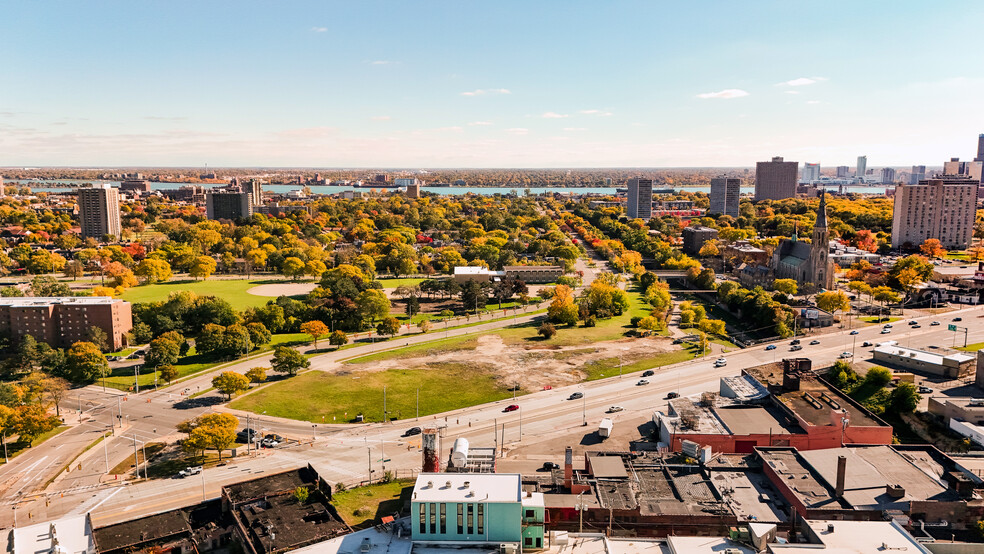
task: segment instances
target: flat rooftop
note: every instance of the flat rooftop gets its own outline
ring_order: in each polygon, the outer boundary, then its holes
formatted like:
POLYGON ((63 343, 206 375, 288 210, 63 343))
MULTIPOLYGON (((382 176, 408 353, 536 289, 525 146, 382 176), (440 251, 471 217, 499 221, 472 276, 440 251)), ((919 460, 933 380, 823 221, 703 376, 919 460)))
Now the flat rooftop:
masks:
POLYGON ((855 405, 837 391, 816 380, 802 379, 800 383, 800 390, 785 392, 775 397, 797 415, 810 425, 819 426, 833 425, 831 417, 832 412, 836 410, 845 410, 848 414, 851 426, 879 427, 883 424, 855 405), (817 402, 810 402, 811 397, 817 402))
POLYGON ((53 304, 97 305, 111 304, 117 302, 125 302, 122 300, 109 297, 0 297, 0 306, 44 306, 53 304))
MULTIPOLYGON (((822 546, 822 553, 827 554, 866 554, 874 552, 905 552, 909 554, 931 553, 928 549, 916 540, 897 523, 893 521, 830 521, 804 520, 822 546)), ((811 544, 794 543, 775 548, 775 552, 817 552, 816 541, 811 544)))
POLYGON ((616 456, 590 455, 587 457, 592 476, 596 478, 627 478, 628 474, 626 470, 625 465, 621 457, 616 456))
POLYGON ((190 536, 191 528, 187 515, 183 510, 174 510, 97 529, 94 532, 95 545, 99 551, 109 551, 123 549, 149 541, 155 541, 186 534, 190 536))
POLYGON ((482 499, 486 502, 521 502, 521 475, 504 473, 496 474, 487 474, 427 473, 420 473, 415 483, 412 497, 414 502, 467 502, 482 499))
POLYGON ((317 474, 306 466, 297 469, 224 486, 223 489, 229 500, 235 504, 287 491, 292 491, 302 485, 316 485, 318 478, 317 474))
POLYGON ((798 425, 790 425, 779 419, 778 414, 773 413, 768 407, 759 405, 748 406, 742 405, 724 406, 716 408, 715 412, 717 416, 731 433, 735 435, 743 435, 773 433, 789 433, 802 432, 798 425))
POLYGON ((843 509, 841 503, 834 497, 833 490, 829 489, 821 480, 819 475, 813 471, 794 449, 758 449, 759 454, 765 464, 773 470, 787 485, 805 507, 819 509, 843 509))
POLYGON ((945 359, 957 363, 965 363, 974 360, 975 356, 969 354, 959 353, 953 353, 941 354, 927 351, 908 348, 896 345, 875 346, 874 353, 903 358, 913 359, 924 363, 936 365, 943 365, 945 359))
POLYGON ((784 499, 776 493, 765 475, 759 472, 726 470, 712 472, 710 482, 735 513, 740 521, 749 521, 773 523, 781 523, 787 521, 787 516, 784 499))

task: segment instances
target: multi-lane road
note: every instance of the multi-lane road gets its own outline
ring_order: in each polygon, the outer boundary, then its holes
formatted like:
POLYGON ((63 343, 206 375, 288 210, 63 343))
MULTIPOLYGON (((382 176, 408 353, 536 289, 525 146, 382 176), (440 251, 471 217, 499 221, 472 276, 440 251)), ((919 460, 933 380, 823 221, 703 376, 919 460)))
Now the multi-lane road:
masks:
MULTIPOLYGON (((821 344, 805 346, 802 351, 790 352, 787 342, 770 351, 763 345, 727 354, 728 365, 715 368, 713 356, 658 369, 648 385, 637 385, 638 373, 529 394, 514 402, 522 409, 505 414, 503 408, 514 401, 504 401, 398 423, 351 426, 319 426, 315 431, 309 423, 261 417, 260 426, 304 442, 300 445, 241 456, 227 466, 210 469, 195 478, 124 484, 105 474, 107 456, 110 467, 133 452, 133 442, 149 441, 173 434, 174 425, 209 408, 175 409, 189 403, 178 393, 187 388, 208 387, 211 376, 203 376, 161 391, 130 397, 126 402, 90 386, 82 396, 83 408, 93 402, 84 415, 84 423, 71 432, 78 437, 59 445, 53 438, 49 453, 25 453, 0 470, 0 487, 4 488, 2 505, 17 509, 0 509, 0 525, 9 525, 15 516, 19 524, 27 523, 27 511, 34 522, 69 513, 91 512, 97 526, 195 502, 200 497, 214 497, 222 485, 269 472, 310 463, 329 481, 356 482, 368 476, 370 464, 375 473, 385 469, 410 470, 420 468, 419 439, 400 436, 409 426, 444 426, 444 457, 456 437, 467 437, 475 446, 499 446, 508 460, 559 460, 566 444, 578 451, 598 447, 594 431, 610 405, 621 405, 625 410, 613 415, 615 429, 608 448, 639 438, 638 428, 649 420, 670 390, 686 395, 717 389, 719 377, 737 374, 743 368, 792 356, 812 358, 816 364, 828 364, 844 352, 854 350, 859 361, 870 355, 860 344, 892 339, 916 347, 951 344, 954 335, 945 326, 955 316, 962 316, 972 342, 984 341, 984 309, 967 309, 947 314, 919 317, 922 327, 914 331, 902 321, 896 323, 892 334, 882 335, 880 326, 863 327, 856 336, 836 329, 815 336, 821 344), (83 469, 62 473, 42 496, 36 492, 44 482, 42 467, 60 469, 81 449, 105 431, 120 405, 127 426, 122 436, 93 448, 79 458, 83 469), (566 400, 575 391, 584 392, 583 400, 566 400), (940 320, 944 325, 929 327, 932 320, 940 320)), ((338 358, 323 356, 313 359, 314 366, 333 363, 338 358)), ((370 348, 361 346, 341 352, 337 357, 355 355, 370 348)), ((498 325, 492 323, 456 331, 480 332, 498 325)), ((259 363, 255 359, 233 366, 242 371, 259 363)), ((420 336, 402 339, 410 344, 436 337, 420 336)))

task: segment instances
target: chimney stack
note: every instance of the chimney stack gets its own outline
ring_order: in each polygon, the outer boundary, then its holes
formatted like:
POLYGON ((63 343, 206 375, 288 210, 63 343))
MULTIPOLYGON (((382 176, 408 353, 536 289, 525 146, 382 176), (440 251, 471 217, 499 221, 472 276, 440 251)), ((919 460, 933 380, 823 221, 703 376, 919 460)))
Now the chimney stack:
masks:
POLYGON ((564 472, 564 484, 567 489, 570 489, 573 483, 573 454, 572 447, 568 446, 565 451, 564 472))
POLYGON ((837 464, 836 485, 835 493, 838 498, 842 498, 845 491, 846 470, 847 458, 844 456, 838 456, 837 464))

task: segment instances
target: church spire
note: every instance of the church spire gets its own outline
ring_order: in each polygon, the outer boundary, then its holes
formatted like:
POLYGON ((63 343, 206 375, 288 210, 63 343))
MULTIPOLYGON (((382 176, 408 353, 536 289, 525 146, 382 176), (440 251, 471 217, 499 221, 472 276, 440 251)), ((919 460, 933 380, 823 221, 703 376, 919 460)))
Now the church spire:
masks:
POLYGON ((821 192, 820 203, 817 212, 816 221, 814 227, 816 228, 818 227, 823 229, 827 229, 826 204, 825 193, 825 189, 822 189, 821 192))

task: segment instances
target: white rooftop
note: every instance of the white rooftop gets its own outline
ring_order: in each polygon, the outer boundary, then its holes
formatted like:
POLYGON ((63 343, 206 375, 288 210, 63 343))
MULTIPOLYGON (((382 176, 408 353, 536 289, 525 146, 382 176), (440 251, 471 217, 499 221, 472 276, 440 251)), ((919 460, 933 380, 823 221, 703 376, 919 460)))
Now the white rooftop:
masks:
POLYGON ((719 537, 688 537, 668 536, 666 540, 672 554, 722 554, 726 552, 738 554, 755 554, 756 550, 732 541, 728 539, 719 537))
POLYGON ((0 297, 0 305, 11 306, 44 306, 52 304, 68 304, 89 305, 110 304, 114 302, 122 302, 122 300, 101 296, 93 296, 91 297, 0 297))
POLYGON ((971 361, 976 358, 972 355, 960 353, 952 353, 944 355, 895 345, 878 345, 874 350, 874 352, 887 355, 915 359, 929 364, 942 365, 944 360, 951 360, 960 363, 971 361))
POLYGON ((454 269, 454 275, 482 275, 489 274, 490 270, 487 268, 479 266, 456 266, 454 269))
MULTIPOLYGON (((892 521, 829 521, 807 520, 806 522, 823 545, 822 554, 864 554, 876 552, 904 552, 908 554, 927 553, 931 552, 917 541, 896 522, 892 521), (828 531, 828 525, 833 525, 833 531, 828 531)), ((794 544, 769 544, 769 552, 777 554, 804 552, 817 552, 817 544, 792 543, 794 544)))
POLYGON ((0 531, 0 536, 6 539, 2 551, 14 553, 36 553, 59 552, 69 554, 87 554, 96 552, 92 532, 86 515, 66 517, 57 520, 0 531))
POLYGON ((413 491, 412 502, 522 502, 521 474, 451 473, 420 473, 417 478, 413 491))

